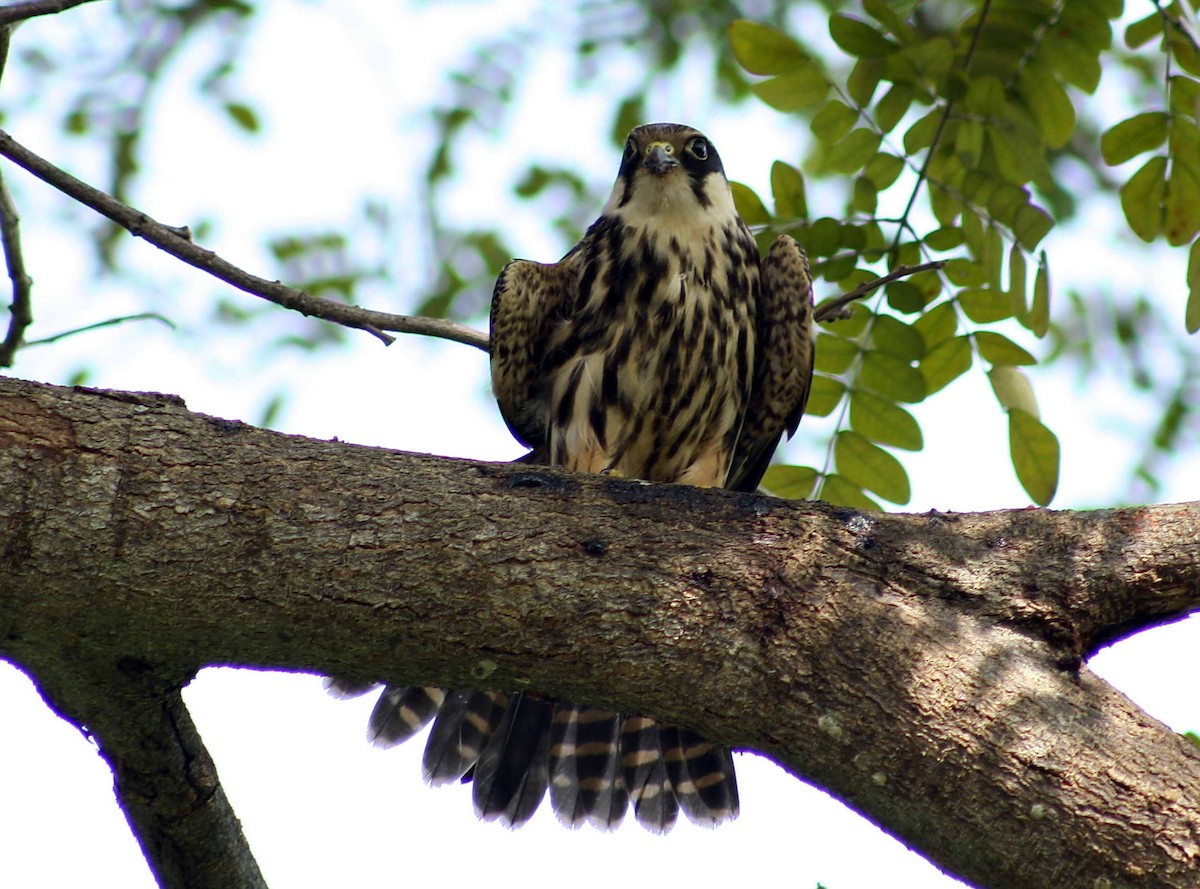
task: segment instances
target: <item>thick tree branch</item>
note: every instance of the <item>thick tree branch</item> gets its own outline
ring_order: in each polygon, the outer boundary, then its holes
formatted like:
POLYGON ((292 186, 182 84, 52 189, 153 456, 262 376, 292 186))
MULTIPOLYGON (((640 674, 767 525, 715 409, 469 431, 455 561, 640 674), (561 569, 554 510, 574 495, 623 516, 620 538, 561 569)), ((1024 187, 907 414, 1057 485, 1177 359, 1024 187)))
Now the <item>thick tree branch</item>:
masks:
POLYGON ((0 130, 0 154, 40 179, 171 255, 239 289, 300 313, 371 333, 388 345, 394 339, 382 331, 419 334, 451 340, 483 349, 487 349, 487 334, 448 319, 400 315, 374 311, 324 298, 248 273, 212 252, 195 244, 187 228, 164 225, 142 212, 121 203, 109 195, 77 179, 16 142, 7 132, 0 130))
POLYGON ((955 874, 986 887, 1194 887, 1200 875, 1200 755, 1079 663, 1095 647, 1134 629, 1170 620, 1200 606, 1200 503, 1073 514, 1034 510, 960 515, 883 515, 727 492, 572 475, 558 470, 454 461, 284 436, 189 413, 170 397, 0 384, 0 491, 0 562, 0 653, 39 676, 54 669, 56 707, 88 694, 89 678, 68 679, 71 665, 136 665, 160 688, 172 688, 203 664, 239 664, 454 686, 527 688, 679 721, 731 746, 758 749, 842 799, 955 874))

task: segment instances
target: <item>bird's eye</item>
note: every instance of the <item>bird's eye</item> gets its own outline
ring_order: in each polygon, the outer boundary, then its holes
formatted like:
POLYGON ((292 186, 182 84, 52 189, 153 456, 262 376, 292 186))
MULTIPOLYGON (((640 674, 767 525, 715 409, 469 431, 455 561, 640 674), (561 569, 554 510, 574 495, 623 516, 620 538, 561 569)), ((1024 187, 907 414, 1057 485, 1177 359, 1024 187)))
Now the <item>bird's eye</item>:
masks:
POLYGON ((624 151, 624 158, 628 160, 633 158, 637 153, 637 149, 633 139, 631 138, 627 140, 624 151))
POLYGON ((687 145, 687 151, 695 158, 702 161, 707 159, 709 154, 709 146, 706 140, 701 137, 694 137, 687 145))

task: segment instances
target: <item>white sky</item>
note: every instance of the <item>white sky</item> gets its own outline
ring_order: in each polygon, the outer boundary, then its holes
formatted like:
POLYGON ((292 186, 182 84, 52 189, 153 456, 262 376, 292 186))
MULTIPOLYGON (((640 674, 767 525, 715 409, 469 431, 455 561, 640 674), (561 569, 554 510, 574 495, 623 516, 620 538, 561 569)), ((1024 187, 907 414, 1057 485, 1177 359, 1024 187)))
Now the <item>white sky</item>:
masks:
MULTIPOLYGON (((922 889, 958 885, 843 806, 752 754, 738 758, 743 816, 713 833, 682 824, 668 839, 649 836, 631 823, 614 834, 562 830, 547 809, 517 833, 475 821, 467 788, 427 789, 419 779, 420 742, 381 752, 362 741, 371 700, 331 701, 311 676, 209 669, 184 693, 269 882, 275 888, 428 881, 526 887, 563 879, 585 888, 631 878, 646 882, 771 883, 800 887, 922 889)), ((417 111, 445 91, 443 71, 471 43, 501 30, 493 5, 407 8, 359 1, 322 5, 276 2, 257 26, 239 84, 264 113, 268 139, 247 141, 194 97, 190 84, 207 57, 199 45, 173 71, 152 130, 137 204, 167 224, 220 220, 208 245, 252 271, 270 274, 263 236, 308 221, 315 229, 353 217, 361 193, 386 195, 397 209, 412 203, 427 143, 417 111)), ((507 459, 519 453, 487 396, 485 356, 469 347, 404 338, 386 350, 368 335, 351 334, 349 347, 306 356, 272 348, 260 328, 214 335, 206 325, 214 292, 252 309, 256 299, 234 293, 139 242, 124 249, 180 328, 143 323, 98 332, 22 353, 15 375, 61 383, 80 365, 94 367, 90 385, 180 393, 194 410, 253 422, 272 393, 291 390, 281 429, 316 437, 480 459, 507 459)), ((0 886, 153 886, 153 881, 113 799, 110 773, 86 740, 48 711, 22 673, 0 663, 0 886)), ((569 94, 570 60, 548 43, 535 48, 523 101, 503 137, 475 137, 460 162, 469 173, 449 204, 456 219, 505 219, 522 255, 556 259, 556 245, 535 224, 537 208, 513 208, 501 189, 526 155, 579 161, 602 183, 612 177, 618 159, 602 137, 608 124, 605 96, 569 94)), ((979 368, 916 411, 926 434, 926 451, 903 458, 913 483, 912 511, 1023 508, 1029 505, 1008 464, 1006 423, 979 368)), ((1067 372, 1033 372, 1042 412, 1064 446, 1058 509, 1109 504, 1119 494, 1149 409, 1114 375, 1080 384, 1067 372)), ((64 245, 61 220, 69 204, 7 165, 4 172, 23 213, 27 261, 36 280, 34 337, 148 307, 146 291, 89 284, 89 256, 77 245, 64 245)), ((1125 641, 1092 665, 1155 716, 1178 730, 1200 729, 1191 676, 1200 625, 1190 620, 1125 641)), ((762 106, 709 114, 702 80, 649 97, 650 117, 691 122, 715 137, 729 173, 766 194, 770 161, 796 152, 795 126, 762 106)), ((1151 261, 1175 317, 1183 319, 1182 257, 1129 250, 1098 251, 1086 234, 1056 233, 1048 244, 1060 293, 1070 282, 1087 294, 1107 279, 1131 290, 1140 286, 1151 261)), ((97 183, 101 168, 94 144, 63 145, 45 117, 19 112, 4 122, 16 138, 97 183)), ((393 245, 399 292, 372 307, 399 310, 416 284, 421 248, 413 228, 400 227, 393 245)), ((1180 466, 1169 475, 1165 500, 1195 499, 1200 473, 1180 466)), ((14 39, 34 43, 57 27, 53 17, 25 24, 14 39)), ((819 462, 814 435, 803 434, 788 452, 796 462, 819 462)), ((630 83, 635 70, 615 64, 605 83, 630 83)), ((531 3, 503 5, 505 20, 525 20, 531 3)), ((102 16, 101 3, 65 15, 102 16)), ((1019 330, 1012 335, 1035 352, 1040 346, 1019 330)))

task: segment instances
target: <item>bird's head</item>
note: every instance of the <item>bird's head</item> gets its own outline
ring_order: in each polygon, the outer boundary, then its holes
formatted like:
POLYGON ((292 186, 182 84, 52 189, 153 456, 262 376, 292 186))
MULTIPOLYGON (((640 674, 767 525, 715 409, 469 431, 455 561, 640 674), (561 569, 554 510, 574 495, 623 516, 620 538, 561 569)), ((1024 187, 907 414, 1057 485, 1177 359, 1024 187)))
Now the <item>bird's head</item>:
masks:
POLYGON ((605 209, 608 213, 630 218, 652 216, 668 213, 734 214, 730 192, 721 161, 714 146, 702 133, 683 124, 656 123, 637 127, 629 134, 613 192, 605 209))

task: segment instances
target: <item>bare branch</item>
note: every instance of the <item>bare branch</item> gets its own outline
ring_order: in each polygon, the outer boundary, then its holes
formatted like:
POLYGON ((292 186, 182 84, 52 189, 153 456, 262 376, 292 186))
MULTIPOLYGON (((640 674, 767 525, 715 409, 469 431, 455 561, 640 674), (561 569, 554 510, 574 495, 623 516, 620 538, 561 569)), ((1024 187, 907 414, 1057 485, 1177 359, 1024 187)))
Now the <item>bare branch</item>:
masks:
POLYGON ((239 289, 305 315, 369 332, 388 345, 395 339, 382 331, 391 331, 437 337, 487 350, 487 334, 451 320, 383 313, 318 297, 301 290, 248 273, 212 252, 193 243, 188 228, 164 225, 144 213, 119 202, 107 194, 77 179, 16 142, 7 132, 0 130, 0 153, 35 176, 171 255, 239 289))
POLYGON ((817 323, 844 319, 847 306, 851 303, 863 298, 879 288, 895 281, 921 272, 940 269, 946 264, 942 261, 933 261, 915 266, 900 266, 888 274, 861 285, 849 292, 821 303, 815 310, 814 318, 817 323))
POLYGON ((175 325, 171 320, 157 313, 147 312, 115 317, 34 340, 25 343, 25 347, 50 344, 75 335, 132 321, 149 320, 156 320, 174 329, 175 325))
POLYGON ((0 25, 20 22, 34 17, 58 13, 66 10, 96 0, 33 0, 33 2, 20 3, 0 8, 0 25))

